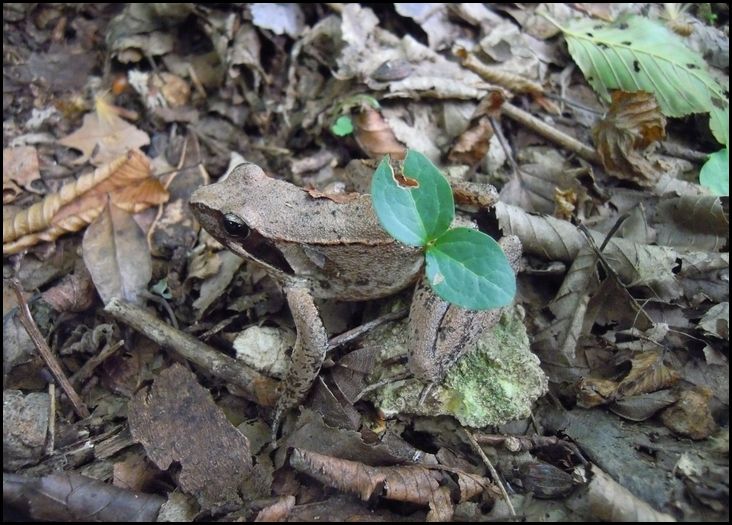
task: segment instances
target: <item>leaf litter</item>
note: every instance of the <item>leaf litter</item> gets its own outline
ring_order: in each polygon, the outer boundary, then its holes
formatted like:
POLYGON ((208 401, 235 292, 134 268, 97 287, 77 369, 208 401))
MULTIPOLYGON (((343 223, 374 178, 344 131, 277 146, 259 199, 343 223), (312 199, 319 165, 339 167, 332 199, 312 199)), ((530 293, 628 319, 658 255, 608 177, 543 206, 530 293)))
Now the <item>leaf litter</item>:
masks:
MULTIPOLYGON (((729 208, 726 167, 727 127, 727 12, 694 4, 679 12, 656 6, 425 4, 155 4, 4 7, 4 68, 8 73, 4 112, 4 212, 4 275, 18 278, 25 292, 42 292, 29 306, 33 319, 93 417, 81 421, 40 373, 45 364, 12 313, 25 305, 4 286, 4 343, 5 428, 20 420, 34 435, 19 445, 17 433, 7 433, 9 502, 33 501, 31 519, 112 519, 88 505, 101 497, 125 516, 259 520, 354 516, 395 520, 507 519, 512 512, 530 517, 717 520, 728 518, 728 472, 729 208), (298 183, 314 197, 339 202, 367 189, 376 164, 385 153, 402 157, 407 148, 419 150, 449 174, 461 213, 470 213, 484 230, 518 236, 524 248, 516 307, 485 350, 469 352, 424 400, 422 386, 405 373, 405 325, 391 321, 327 350, 322 365, 301 370, 314 385, 309 397, 259 352, 289 360, 293 323, 281 291, 265 272, 225 251, 202 230, 186 205, 194 189, 223 173, 230 162, 253 161, 271 175, 298 183), (561 434, 586 460, 562 447, 522 450, 484 443, 482 456, 465 439, 462 425, 475 425, 510 439, 561 434), (691 51, 649 53, 660 24, 668 26, 691 51), (276 443, 270 437, 273 416, 295 404, 276 443), (466 390, 454 377, 474 369, 489 370, 484 378, 468 377, 466 390), (667 73, 661 90, 649 96, 654 71, 667 73), (353 133, 333 134, 330 127, 346 117, 353 133), (607 70, 591 70, 591 57, 611 60, 607 70), (79 496, 74 505, 59 506, 70 490, 79 496), (40 407, 22 408, 32 396, 43 396, 40 407), (98 317, 103 302, 116 321, 98 317), (130 303, 121 318, 119 297, 130 303), (150 339, 122 327, 128 323, 150 339), (646 36, 637 28, 654 23, 646 36)), ((412 291, 368 303, 325 305, 328 339, 409 305, 412 291)))

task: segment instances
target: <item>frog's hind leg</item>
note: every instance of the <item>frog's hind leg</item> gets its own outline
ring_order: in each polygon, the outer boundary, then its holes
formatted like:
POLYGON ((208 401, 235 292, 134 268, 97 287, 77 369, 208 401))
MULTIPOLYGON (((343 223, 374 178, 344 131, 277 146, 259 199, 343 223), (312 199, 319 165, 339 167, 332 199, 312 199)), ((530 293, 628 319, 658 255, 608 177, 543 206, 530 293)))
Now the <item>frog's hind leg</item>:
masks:
POLYGON ((277 403, 273 424, 273 442, 276 441, 277 432, 283 417, 288 410, 296 406, 304 399, 318 375, 326 355, 328 336, 309 290, 300 286, 287 286, 285 292, 297 331, 297 338, 292 352, 290 365, 284 379, 284 390, 277 403))

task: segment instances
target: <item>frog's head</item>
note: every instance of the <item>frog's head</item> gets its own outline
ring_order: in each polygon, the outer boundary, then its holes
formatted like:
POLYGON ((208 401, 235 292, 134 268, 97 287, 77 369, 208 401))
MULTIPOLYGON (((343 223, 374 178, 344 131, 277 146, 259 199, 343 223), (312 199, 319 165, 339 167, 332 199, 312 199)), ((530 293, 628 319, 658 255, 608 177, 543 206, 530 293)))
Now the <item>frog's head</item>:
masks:
POLYGON ((205 230, 234 253, 245 259, 259 264, 275 275, 294 274, 292 269, 275 244, 276 239, 269 232, 263 233, 261 225, 271 211, 267 201, 271 200, 272 183, 276 182, 265 174, 261 168, 254 164, 249 163, 239 165, 231 171, 227 177, 213 184, 198 188, 191 196, 190 205, 197 219, 205 230))

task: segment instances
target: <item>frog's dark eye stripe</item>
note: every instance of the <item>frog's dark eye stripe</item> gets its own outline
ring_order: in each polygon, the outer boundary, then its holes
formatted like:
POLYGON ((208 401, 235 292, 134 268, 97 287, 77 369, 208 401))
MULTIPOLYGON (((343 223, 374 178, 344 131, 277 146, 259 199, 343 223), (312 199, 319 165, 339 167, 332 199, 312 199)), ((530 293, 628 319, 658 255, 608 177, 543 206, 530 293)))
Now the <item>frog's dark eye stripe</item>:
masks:
POLYGON ((223 226, 225 230, 229 235, 242 239, 246 238, 249 234, 250 230, 248 226, 241 218, 234 214, 229 213, 224 216, 223 226))

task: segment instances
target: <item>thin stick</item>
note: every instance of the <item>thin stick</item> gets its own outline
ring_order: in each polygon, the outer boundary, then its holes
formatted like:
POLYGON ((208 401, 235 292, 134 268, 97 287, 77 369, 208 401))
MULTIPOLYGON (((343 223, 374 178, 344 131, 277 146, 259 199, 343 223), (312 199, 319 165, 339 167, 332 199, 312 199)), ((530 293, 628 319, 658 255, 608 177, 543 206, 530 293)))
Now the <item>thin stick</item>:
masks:
POLYGON ((69 399, 77 415, 82 419, 90 416, 88 409, 76 392, 67 378, 58 360, 51 350, 34 321, 27 303, 24 298, 22 292, 22 287, 17 279, 11 279, 9 282, 13 289, 17 297, 20 316, 20 320, 32 340, 43 360, 57 382, 69 399))
POLYGON ((272 379, 201 342, 192 336, 174 328, 137 306, 113 298, 105 307, 105 312, 128 325, 156 343, 169 349, 215 376, 240 387, 257 403, 264 406, 274 406, 278 396, 279 381, 272 379))
POLYGON ((488 468, 494 481, 500 489, 501 493, 509 508, 512 517, 517 515, 503 483, 497 472, 489 459, 470 432, 466 429, 462 428, 475 452, 479 455, 488 468))
POLYGON ((75 373, 72 376, 70 380, 72 384, 79 386, 90 376, 97 367, 116 352, 120 348, 124 345, 125 341, 123 339, 112 344, 108 344, 96 355, 87 360, 85 364, 75 373))
POLYGON ((397 311, 386 314, 336 336, 330 339, 328 343, 327 352, 331 352, 339 347, 356 339, 376 327, 391 321, 402 319, 408 314, 409 308, 404 308, 397 311))
POLYGON ((536 117, 525 111, 505 101, 501 107, 502 114, 523 125, 547 139, 575 153, 582 158, 590 162, 597 164, 601 163, 598 155, 594 149, 584 144, 572 137, 545 123, 536 117))

